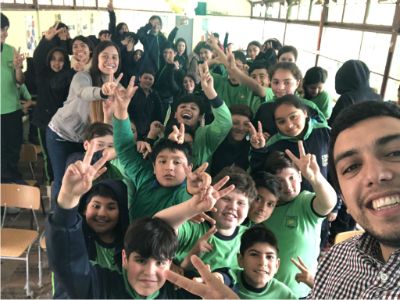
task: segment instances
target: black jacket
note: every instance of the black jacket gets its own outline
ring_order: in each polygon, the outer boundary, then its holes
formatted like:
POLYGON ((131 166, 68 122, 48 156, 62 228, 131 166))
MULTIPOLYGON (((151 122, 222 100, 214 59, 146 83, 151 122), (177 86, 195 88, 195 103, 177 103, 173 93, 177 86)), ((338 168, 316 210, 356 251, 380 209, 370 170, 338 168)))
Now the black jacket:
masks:
POLYGON ((332 125, 339 113, 345 108, 359 102, 370 100, 374 100, 378 101, 382 100, 381 96, 377 94, 370 88, 369 83, 370 72, 366 64, 359 60, 350 60, 345 62, 337 72, 335 78, 335 87, 336 93, 341 95, 337 101, 334 107, 329 121, 329 125, 332 125))
POLYGON ((66 49, 64 48, 56 47, 54 42, 42 38, 34 53, 33 60, 36 77, 37 95, 37 104, 33 112, 33 116, 32 123, 39 128, 45 129, 53 116, 62 105, 67 98, 70 84, 75 73, 75 71, 70 68, 70 64, 66 49), (54 72, 50 67, 51 56, 56 50, 64 54, 64 65, 62 70, 58 72, 54 72))

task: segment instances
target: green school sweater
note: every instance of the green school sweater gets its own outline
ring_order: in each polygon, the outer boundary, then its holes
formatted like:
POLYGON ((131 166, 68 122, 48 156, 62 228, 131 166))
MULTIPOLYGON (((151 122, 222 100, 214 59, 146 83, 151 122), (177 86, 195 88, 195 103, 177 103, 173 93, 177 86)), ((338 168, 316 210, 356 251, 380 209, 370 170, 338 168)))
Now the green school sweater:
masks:
POLYGON ((267 283, 265 287, 258 289, 252 287, 247 283, 243 277, 243 270, 237 270, 235 276, 237 281, 234 286, 234 290, 238 295, 242 299, 297 299, 293 293, 286 285, 274 278, 273 278, 267 283))
POLYGON ((151 162, 142 158, 142 155, 137 152, 136 147, 129 119, 121 120, 113 118, 114 136, 114 144, 119 161, 119 165, 124 171, 122 172, 133 185, 135 189, 135 193, 128 193, 128 199, 129 215, 131 223, 135 219, 147 216, 151 217, 158 212, 169 207, 183 202, 191 197, 186 191, 186 184, 185 182, 178 186, 165 188, 159 185, 153 173, 153 167, 151 162))
POLYGON ((312 204, 315 194, 307 191, 302 191, 295 199, 277 206, 269 219, 262 223, 274 233, 277 239, 279 250, 280 266, 275 278, 288 286, 298 298, 307 296, 310 290, 308 286, 303 283, 296 283, 295 276, 299 271, 295 265, 290 260, 290 258, 300 256, 309 269, 311 273, 315 274, 317 267, 317 259, 320 251, 319 247, 320 241, 321 224, 324 218, 316 214, 312 208, 312 204))
MULTIPOLYGON (((208 242, 212 245, 213 251, 198 256, 203 260, 203 262, 210 265, 211 270, 213 270, 227 267, 233 269, 238 269, 237 255, 239 252, 241 235, 248 229, 244 226, 238 226, 232 236, 223 236, 217 233, 212 236, 208 242)), ((205 222, 199 224, 188 221, 179 227, 178 236, 179 246, 176 257, 177 261, 181 262, 188 254, 200 237, 201 237, 210 229, 210 225, 205 222)))
MULTIPOLYGON (((213 122, 203 127, 198 127, 196 130, 193 145, 193 163, 194 169, 210 159, 215 151, 229 133, 232 127, 232 121, 230 112, 226 104, 223 102, 221 106, 215 107, 212 106, 212 110, 214 117, 213 122)), ((215 100, 220 101, 217 97, 215 100)))
POLYGON ((15 68, 13 63, 14 53, 14 48, 10 45, 3 43, 3 49, 1 52, 1 98, 0 113, 3 114, 11 113, 21 109, 19 94, 16 83, 15 68))
POLYGON ((316 96, 316 97, 311 99, 310 101, 314 102, 316 105, 324 115, 326 119, 330 119, 329 118, 332 112, 333 106, 333 100, 331 96, 325 91, 323 91, 316 96))

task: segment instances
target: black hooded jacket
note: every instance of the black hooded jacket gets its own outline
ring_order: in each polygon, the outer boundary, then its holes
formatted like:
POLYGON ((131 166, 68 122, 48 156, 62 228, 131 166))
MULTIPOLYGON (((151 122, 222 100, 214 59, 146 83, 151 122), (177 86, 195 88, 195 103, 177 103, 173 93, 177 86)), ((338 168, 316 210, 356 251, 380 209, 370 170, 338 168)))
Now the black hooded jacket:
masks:
POLYGON ((37 95, 37 104, 34 110, 32 123, 39 128, 45 129, 53 116, 57 112, 58 108, 62 107, 64 102, 67 98, 71 81, 75 71, 70 68, 70 62, 66 49, 56 46, 55 42, 47 40, 43 37, 34 53, 33 60, 36 77, 37 95), (64 57, 64 64, 62 70, 58 72, 53 71, 50 66, 51 55, 56 51, 63 53, 64 57))
POLYGON ((381 96, 375 93, 371 88, 369 84, 370 71, 365 63, 359 60, 348 60, 338 70, 335 77, 335 87, 336 93, 341 94, 334 107, 329 121, 329 125, 332 125, 334 120, 343 109, 356 103, 369 100, 375 100, 377 101, 382 100, 381 96))

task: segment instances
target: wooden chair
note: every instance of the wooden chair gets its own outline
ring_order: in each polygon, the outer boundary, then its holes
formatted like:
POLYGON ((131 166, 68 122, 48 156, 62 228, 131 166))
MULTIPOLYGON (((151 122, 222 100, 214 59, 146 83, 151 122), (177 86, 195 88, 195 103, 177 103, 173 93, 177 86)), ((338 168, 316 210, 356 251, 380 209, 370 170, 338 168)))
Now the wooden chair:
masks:
POLYGON ((0 256, 1 260, 21 260, 25 261, 26 267, 26 282, 25 287, 27 296, 31 297, 33 293, 30 288, 29 277, 29 255, 32 247, 37 241, 38 251, 38 266, 39 280, 38 285, 42 286, 41 250, 40 245, 38 241, 39 237, 39 226, 35 211, 40 208, 40 188, 25 185, 11 184, 1 184, 1 205, 4 209, 3 212, 1 228, 1 251, 0 256), (23 229, 10 227, 4 228, 4 223, 8 207, 12 207, 31 210, 34 218, 35 229, 23 229))
POLYGON ((335 238, 334 243, 335 244, 337 244, 346 240, 352 237, 363 234, 364 232, 364 230, 351 230, 353 231, 349 231, 338 233, 335 238))
POLYGON ((38 150, 36 146, 32 144, 22 144, 20 154, 20 162, 24 162, 28 164, 31 174, 32 179, 30 180, 25 180, 27 181, 29 185, 36 185, 37 181, 36 176, 34 170, 34 163, 38 163, 38 150))

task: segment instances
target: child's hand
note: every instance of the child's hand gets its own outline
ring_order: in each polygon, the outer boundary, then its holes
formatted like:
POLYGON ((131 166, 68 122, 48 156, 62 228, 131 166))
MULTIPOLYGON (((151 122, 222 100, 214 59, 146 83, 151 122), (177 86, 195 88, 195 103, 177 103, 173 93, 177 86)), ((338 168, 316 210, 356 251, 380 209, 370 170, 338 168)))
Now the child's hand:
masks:
POLYGON ((147 138, 155 140, 156 139, 161 136, 164 132, 165 128, 163 124, 161 122, 157 121, 153 121, 150 126, 150 128, 149 132, 147 136, 147 138))
POLYGON ((304 148, 302 141, 298 141, 298 145, 300 157, 298 159, 289 149, 285 150, 285 152, 289 157, 295 164, 301 172, 302 176, 303 176, 312 184, 316 183, 321 175, 320 170, 315 155, 311 154, 306 154, 304 148))
POLYGON ((17 69, 21 69, 23 65, 23 61, 25 60, 26 56, 26 54, 22 53, 21 55, 21 50, 19 46, 18 51, 14 51, 14 55, 13 60, 14 68, 17 69))
POLYGON ((118 119, 122 119, 120 120, 126 119, 129 117, 128 112, 127 110, 130 102, 135 93, 138 88, 134 83, 135 83, 135 76, 132 76, 129 83, 128 87, 126 89, 121 86, 118 86, 118 88, 114 89, 114 99, 115 103, 114 108, 114 116, 118 119))
POLYGON ((200 275, 204 283, 199 283, 184 277, 169 270, 165 271, 166 279, 175 285, 179 286, 183 288, 191 293, 199 296, 205 299, 240 299, 229 287, 225 285, 215 278, 214 274, 210 272, 209 267, 202 262, 201 259, 196 256, 192 256, 191 261, 193 265, 200 275))
POLYGON ((115 159, 117 156, 116 151, 114 147, 108 147, 104 149, 102 153, 102 156, 105 157, 106 161, 109 161, 115 159))
POLYGON ((44 34, 45 39, 49 41, 50 41, 60 32, 65 28, 61 28, 57 29, 57 27, 60 22, 56 22, 55 25, 50 27, 44 34))
POLYGON ((111 0, 110 0, 107 5, 107 10, 109 11, 113 11, 114 9, 113 5, 113 1, 111 0))
POLYGON ((169 134, 168 139, 175 142, 179 144, 183 144, 184 143, 185 127, 183 123, 181 123, 179 129, 178 128, 176 125, 173 125, 173 129, 171 133, 169 134))
POLYGON ((199 64, 199 70, 201 82, 202 89, 206 96, 209 100, 214 99, 218 96, 214 88, 214 83, 213 78, 209 72, 208 65, 205 63, 201 64, 199 64))
POLYGON ((142 141, 138 141, 137 144, 137 152, 141 153, 142 154, 144 159, 152 152, 152 148, 150 144, 148 142, 142 141))
POLYGON ((28 113, 28 109, 35 104, 34 103, 31 99, 28 100, 20 100, 20 102, 22 106, 22 110, 24 114, 27 114, 28 113))
POLYGON ((94 152, 94 147, 93 143, 90 143, 88 148, 82 161, 78 161, 68 166, 63 178, 60 192, 57 201, 61 208, 70 209, 78 205, 80 197, 92 188, 92 182, 106 171, 106 167, 103 167, 107 160, 103 155, 95 164, 91 165, 94 152))
POLYGON ((181 263, 181 267, 186 270, 192 269, 192 265, 190 259, 191 256, 194 255, 200 256, 205 253, 211 252, 213 249, 212 245, 208 242, 212 235, 216 233, 217 231, 216 226, 214 225, 198 240, 185 258, 181 263))
POLYGON ((294 258, 291 258, 291 262, 302 272, 296 274, 295 277, 295 278, 298 283, 302 282, 306 284, 311 288, 313 288, 314 282, 314 278, 312 274, 309 271, 307 267, 299 256, 298 257, 297 256, 298 260, 297 262, 294 258))
POLYGON ((248 124, 250 136, 250 140, 251 146, 255 149, 259 149, 265 147, 266 143, 266 139, 264 134, 262 130, 262 125, 260 121, 258 121, 258 130, 257 132, 255 128, 250 121, 248 124))
POLYGON ((210 185, 211 183, 211 176, 204 171, 208 168, 208 162, 204 163, 194 171, 192 171, 189 167, 185 166, 184 165, 185 174, 186 172, 187 184, 187 189, 188 193, 192 195, 199 194, 206 191, 210 185))
MULTIPOLYGON (((202 222, 206 221, 213 225, 216 224, 216 221, 207 214, 203 212, 195 216, 188 220, 190 221, 197 224, 204 223, 202 222)), ((211 211, 217 211, 216 208, 212 208, 211 211)))
POLYGON ((215 37, 213 33, 207 32, 206 37, 206 43, 212 47, 214 49, 219 48, 218 41, 216 37, 215 37))

